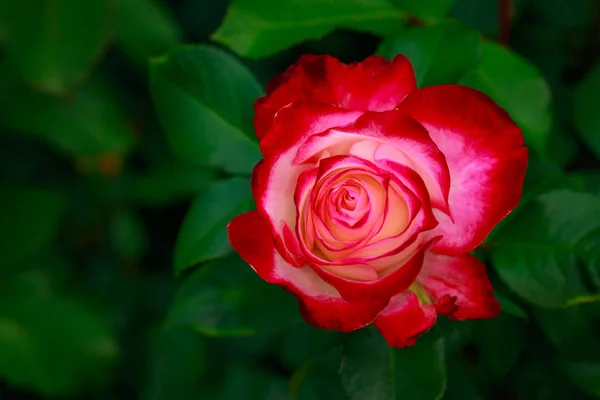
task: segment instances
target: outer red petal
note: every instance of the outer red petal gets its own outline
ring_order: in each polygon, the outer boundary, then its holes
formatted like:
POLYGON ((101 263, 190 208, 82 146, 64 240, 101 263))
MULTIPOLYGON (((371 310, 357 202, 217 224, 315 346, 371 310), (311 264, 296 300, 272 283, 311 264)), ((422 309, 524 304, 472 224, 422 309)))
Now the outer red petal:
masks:
POLYGON ((293 231, 295 230, 296 216, 296 208, 293 197, 297 181, 301 173, 309 167, 305 165, 296 165, 292 162, 296 155, 298 147, 312 134, 319 133, 332 127, 345 125, 353 121, 362 114, 361 112, 345 111, 332 106, 317 104, 296 104, 280 111, 277 117, 278 122, 269 133, 261 142, 261 150, 266 158, 255 166, 252 178, 252 189, 258 212, 271 228, 278 249, 288 262, 294 263, 295 256, 287 251, 282 245, 283 241, 282 236, 285 223, 293 231))
POLYGON ((325 55, 304 55, 283 73, 275 78, 267 87, 267 96, 260 98, 255 104, 255 127, 258 138, 264 137, 273 124, 273 118, 280 109, 296 101, 307 100, 330 104, 350 110, 375 111, 393 110, 405 96, 416 89, 416 82, 412 66, 406 57, 399 55, 389 62, 380 56, 370 57, 359 63, 344 64, 335 58, 325 55))
POLYGON ((416 280, 431 296, 435 300, 438 313, 448 315, 455 320, 496 318, 500 311, 500 306, 494 296, 492 286, 488 279, 484 264, 470 254, 465 254, 458 256, 451 256, 436 254, 430 252, 425 255, 424 267, 416 280), (448 304, 451 298, 454 302, 455 308, 448 304))
POLYGON ((323 132, 331 128, 344 126, 355 121, 359 117, 364 113, 360 111, 345 110, 328 104, 324 104, 313 102, 304 101, 300 102, 291 103, 278 111, 272 118, 276 122, 260 141, 260 147, 264 158, 275 157, 293 148, 295 153, 296 149, 308 138, 312 135, 323 132))
POLYGON ((527 162, 527 154, 521 131, 506 112, 498 106, 487 96, 470 88, 453 85, 443 85, 424 88, 410 94, 399 107, 400 111, 407 113, 427 128, 432 139, 445 156, 450 171, 451 183, 449 198, 450 211, 454 221, 442 213, 436 214, 440 223, 435 231, 444 237, 432 250, 448 254, 461 254, 470 251, 482 242, 494 226, 508 214, 519 203, 527 162))
POLYGON ((389 299, 379 302, 349 302, 342 299, 336 289, 322 280, 309 266, 298 268, 287 263, 276 251, 269 228, 256 211, 251 211, 240 215, 233 219, 228 226, 230 244, 240 255, 256 272, 265 281, 282 286, 289 291, 298 299, 300 310, 304 318, 311 324, 317 327, 327 329, 333 329, 347 332, 363 327, 371 323, 377 315, 386 305, 389 299))
POLYGON ((407 291, 393 297, 386 308, 381 312, 374 322, 374 323, 390 346, 401 348, 414 345, 418 337, 428 331, 435 324, 436 318, 436 311, 433 305, 429 304, 420 304, 418 297, 412 291, 407 291))

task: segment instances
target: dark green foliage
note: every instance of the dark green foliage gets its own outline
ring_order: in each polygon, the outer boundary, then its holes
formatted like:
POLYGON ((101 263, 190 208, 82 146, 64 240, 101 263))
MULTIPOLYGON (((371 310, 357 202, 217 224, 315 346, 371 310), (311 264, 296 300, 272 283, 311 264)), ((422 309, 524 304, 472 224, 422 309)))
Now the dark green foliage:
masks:
POLYGON ((594 0, 214 0, 4 0, 0 4, 0 399, 184 400, 188 399, 243 400, 370 400, 581 399, 600 398, 600 4, 594 0), (521 204, 490 235, 475 255, 486 263, 503 312, 494 320, 456 322, 444 318, 412 348, 391 349, 374 327, 347 334, 313 328, 302 320, 294 296, 261 280, 230 248, 225 227, 232 217, 255 207, 249 188, 252 167, 262 158, 252 124, 254 101, 264 94, 264 84, 305 52, 328 53, 350 62, 378 53, 389 59, 403 53, 412 61, 419 86, 458 83, 482 90, 508 111, 522 129, 531 154, 521 204), (500 44, 500 3, 513 3, 509 44, 500 44))

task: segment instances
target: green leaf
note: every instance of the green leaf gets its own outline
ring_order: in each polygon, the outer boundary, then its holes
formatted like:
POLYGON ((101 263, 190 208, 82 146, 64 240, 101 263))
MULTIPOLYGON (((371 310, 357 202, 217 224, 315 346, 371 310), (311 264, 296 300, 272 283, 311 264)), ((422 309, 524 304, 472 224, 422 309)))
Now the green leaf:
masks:
POLYGON ((93 81, 88 83, 67 100, 61 100, 29 90, 11 79, 7 71, 3 68, 0 72, 0 123, 7 128, 27 134, 45 141, 60 152, 72 157, 92 157, 109 154, 119 158, 128 152, 134 143, 134 137, 119 106, 105 85, 98 81, 93 81))
POLYGON ((551 94, 547 84, 537 68, 521 57, 500 45, 490 42, 484 42, 481 65, 462 79, 459 83, 479 90, 487 94, 502 107, 507 111, 523 131, 526 143, 541 154, 545 154, 547 141, 552 127, 552 115, 550 111, 551 94))
POLYGON ((157 166, 143 174, 133 176, 131 181, 127 188, 129 197, 138 204, 145 206, 158 207, 164 207, 188 199, 197 194, 209 184, 215 180, 217 175, 214 171, 205 167, 178 163, 171 163, 157 166))
POLYGON ((42 296, 21 291, 7 290, 4 286, 0 300, 0 375, 12 385, 30 389, 49 397, 64 397, 89 392, 92 388, 107 384, 111 369, 119 354, 119 350, 111 329, 100 315, 80 302, 70 298, 54 296, 42 296))
POLYGON ((449 361, 447 368, 448 374, 448 386, 443 398, 445 400, 480 400, 483 398, 478 391, 478 389, 470 373, 471 366, 467 365, 467 361, 463 358, 455 357, 449 361))
POLYGON ((135 62, 145 68, 149 58, 162 55, 171 47, 181 41, 182 34, 175 20, 163 3, 155 0, 117 0, 117 14, 115 30, 115 38, 118 46, 135 62))
POLYGON ((200 398, 202 393, 202 379, 205 368, 205 338, 190 330, 167 328, 160 328, 153 333, 149 346, 149 358, 146 384, 143 399, 148 400, 164 400, 177 399, 183 400, 200 398))
POLYGON ((23 261, 28 258, 35 255, 49 246, 56 237, 66 209, 66 200, 63 195, 52 190, 33 188, 4 186, 0 198, 0 253, 0 272, 4 272, 9 268, 14 268, 14 264, 23 261))
POLYGON ((480 321, 474 336, 474 345, 478 351, 478 366, 484 367, 492 378, 500 382, 517 362, 518 359, 527 344, 529 326, 523 319, 517 318, 506 314, 502 314, 496 318, 489 320, 480 321))
POLYGON ((213 261, 200 267, 185 280, 178 291, 169 313, 168 323, 174 326, 188 327, 210 336, 235 336, 274 332, 298 322, 300 318, 294 297, 278 286, 266 283, 257 276, 249 265, 236 255, 213 261))
POLYGON ((536 308, 533 310, 535 319, 547 339, 557 350, 560 355, 569 359, 584 361, 596 361, 600 362, 600 345, 595 328, 596 318, 593 314, 592 304, 585 304, 563 309, 542 309, 536 308))
POLYGON ((599 294, 587 292, 577 268, 580 261, 590 272, 597 272, 599 267, 597 254, 600 248, 600 197, 585 193, 562 190, 542 195, 522 209, 499 233, 493 240, 491 256, 493 264, 501 278, 511 290, 527 301, 542 307, 558 307, 596 300, 599 294))
POLYGON ((446 378, 443 340, 434 332, 430 332, 418 339, 417 344, 411 347, 400 349, 390 347, 380 335, 369 332, 362 331, 352 335, 342 348, 342 364, 340 370, 343 385, 349 399, 391 400, 395 399, 434 400, 442 398, 446 385, 446 378))
POLYGON ((231 178, 226 180, 213 183, 206 187, 194 202, 185 218, 175 247, 174 264, 175 273, 178 275, 187 269, 201 262, 224 256, 232 252, 226 228, 227 224, 236 216, 253 208, 254 203, 250 190, 250 184, 248 179, 238 178, 231 178))
POLYGON ((514 385, 511 395, 518 399, 537 400, 589 400, 589 396, 584 396, 569 384, 565 378, 557 370, 552 353, 548 355, 538 353, 535 358, 519 364, 512 374, 514 385))
POLYGON ((337 347, 311 359, 296 370, 290 382, 290 400, 340 400, 344 399, 344 394, 338 373, 341 360, 341 346, 337 347))
POLYGON ((597 105, 600 98, 600 63, 598 63, 584 78, 575 89, 573 101, 573 108, 575 124, 582 139, 599 160, 600 158, 600 116, 597 105))
POLYGON ((235 363, 228 368, 224 381, 209 394, 203 394, 202 399, 211 400, 228 400, 249 399, 272 400, 281 400, 288 399, 288 389, 286 380, 280 375, 260 365, 245 363, 235 363))
POLYGON ((150 84, 154 102, 162 124, 167 134, 168 143, 176 155, 189 162, 216 167, 235 173, 249 174, 252 168, 261 158, 258 146, 254 139, 252 124, 254 102, 262 93, 261 89, 251 73, 238 61, 222 51, 206 46, 178 46, 166 55, 151 62, 150 84))
POLYGON ((501 306, 502 311, 513 316, 521 318, 527 319, 528 317, 524 310, 518 305, 509 298, 499 294, 496 291, 495 296, 501 306))
POLYGON ((303 0, 281 0, 276 7, 270 0, 234 0, 230 5, 224 22, 213 35, 213 39, 226 45, 239 54, 249 58, 267 57, 308 39, 319 39, 337 28, 347 28, 374 33, 391 32, 401 26, 407 15, 406 11, 387 0, 303 0))
MULTIPOLYGON (((295 370, 312 358, 318 355, 321 355, 332 348, 338 346, 344 335, 339 331, 319 329, 305 323, 292 326, 289 330, 281 332, 278 338, 280 340, 276 345, 276 353, 282 365, 291 370, 295 370)), ((337 374, 337 367, 334 372, 337 374)))
POLYGON ((561 361, 559 364, 563 372, 571 382, 585 392, 597 398, 600 397, 600 363, 561 361))
POLYGON ((469 71, 478 65, 481 57, 482 43, 480 34, 454 21, 445 21, 437 25, 425 27, 418 27, 404 30, 398 35, 383 41, 377 52, 391 60, 396 54, 404 54, 411 62, 415 71, 418 87, 429 86, 448 83, 456 83, 469 71))
POLYGON ((105 48, 111 32, 113 1, 103 0, 56 0, 52 1, 34 0, 1 2, 0 13, 4 19, 4 37, 7 60, 19 71, 26 81, 42 91, 54 94, 64 94, 75 84, 84 78, 86 74, 105 48))
POLYGON ((439 318, 436 323, 436 326, 444 340, 444 347, 447 355, 453 355, 461 351, 472 339, 473 334, 477 325, 477 321, 453 321, 447 318, 439 318))
POLYGON ((392 3, 404 10, 411 15, 426 20, 435 20, 444 17, 450 10, 455 0, 430 0, 426 1, 414 0, 392 0, 392 3))

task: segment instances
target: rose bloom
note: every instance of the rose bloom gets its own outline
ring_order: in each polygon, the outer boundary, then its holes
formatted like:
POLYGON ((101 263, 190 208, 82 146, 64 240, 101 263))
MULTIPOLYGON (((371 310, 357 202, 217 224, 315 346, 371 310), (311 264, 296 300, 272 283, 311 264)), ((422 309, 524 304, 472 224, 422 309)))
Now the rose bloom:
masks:
POLYGON ((469 254, 518 203, 528 158, 522 134, 509 115, 487 96, 472 89, 453 84, 417 89, 413 69, 406 57, 399 55, 390 62, 381 57, 371 57, 361 62, 346 65, 329 56, 306 55, 267 85, 267 95, 256 101, 254 125, 264 159, 253 168, 252 189, 257 209, 235 217, 228 226, 231 245, 264 281, 283 286, 297 298, 304 320, 319 328, 351 331, 374 323, 391 346, 409 346, 434 325, 438 314, 456 320, 493 318, 501 311, 482 263, 469 254))

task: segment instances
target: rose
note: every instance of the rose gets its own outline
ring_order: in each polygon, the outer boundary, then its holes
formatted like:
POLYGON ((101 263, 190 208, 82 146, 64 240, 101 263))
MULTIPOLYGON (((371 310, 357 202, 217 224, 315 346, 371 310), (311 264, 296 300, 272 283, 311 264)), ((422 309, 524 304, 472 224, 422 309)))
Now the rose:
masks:
POLYGON ((412 66, 403 55, 389 62, 380 57, 369 57, 361 63, 345 65, 330 56, 304 56, 267 86, 267 94, 255 103, 255 127, 264 159, 253 169, 252 189, 257 209, 234 218, 228 227, 231 246, 246 260, 263 280, 282 286, 297 297, 303 318, 316 327, 349 331, 374 323, 391 346, 401 347, 414 344, 418 336, 432 328, 438 314, 458 320, 496 317, 500 309, 482 263, 469 254, 519 202, 528 155, 521 133, 508 114, 483 93, 453 84, 417 89, 412 66))

